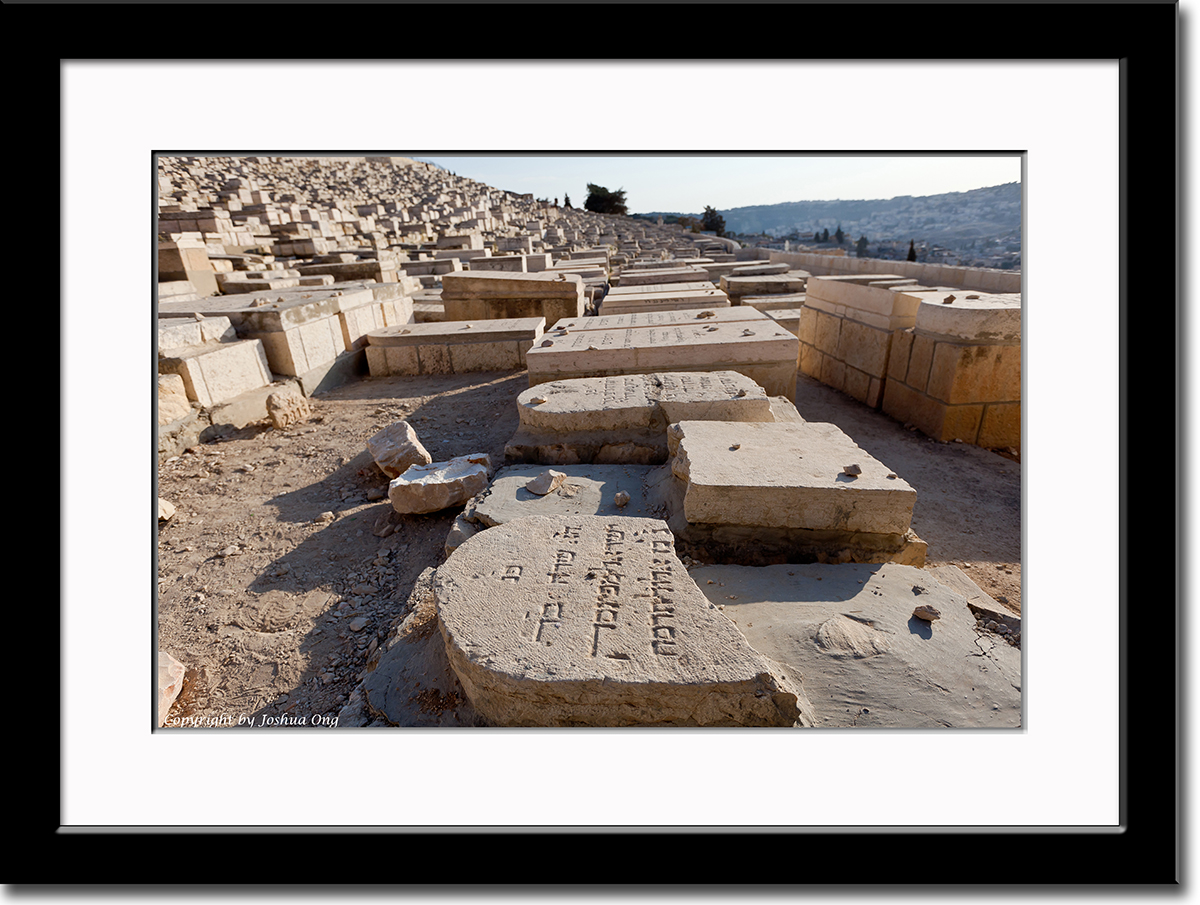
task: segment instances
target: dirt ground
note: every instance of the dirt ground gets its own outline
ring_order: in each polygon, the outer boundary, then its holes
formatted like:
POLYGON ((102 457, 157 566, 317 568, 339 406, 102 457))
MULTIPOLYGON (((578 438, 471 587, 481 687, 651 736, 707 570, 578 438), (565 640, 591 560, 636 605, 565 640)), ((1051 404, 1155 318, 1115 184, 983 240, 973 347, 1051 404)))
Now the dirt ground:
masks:
MULTIPOLYGON (((275 430, 267 420, 167 460, 159 469, 157 495, 176 507, 173 517, 158 526, 158 647, 186 665, 185 687, 170 712, 166 726, 287 725, 298 716, 333 726, 362 675, 367 660, 404 614, 410 594, 423 570, 443 562, 445 541, 458 510, 410 517, 393 513, 386 496, 388 480, 366 452, 366 438, 397 420, 408 420, 435 460, 485 451, 497 467, 504 465, 504 446, 518 426, 516 396, 529 385, 525 371, 362 380, 312 398, 313 418, 288 428, 275 430)), ((1021 612, 1021 468, 1016 455, 930 439, 801 374, 795 403, 804 420, 832 422, 918 491, 911 527, 929 546, 926 568, 956 564, 993 598, 1021 612)))

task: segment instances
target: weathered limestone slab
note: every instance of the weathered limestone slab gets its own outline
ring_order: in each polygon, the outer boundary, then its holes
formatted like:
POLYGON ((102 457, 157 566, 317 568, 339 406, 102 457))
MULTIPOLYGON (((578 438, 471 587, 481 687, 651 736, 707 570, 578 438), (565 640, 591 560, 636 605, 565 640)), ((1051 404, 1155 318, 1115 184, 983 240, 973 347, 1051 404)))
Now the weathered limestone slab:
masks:
POLYGON ((497 470, 489 486, 466 504, 462 517, 480 528, 489 528, 534 515, 556 518, 581 515, 602 516, 653 517, 654 512, 643 496, 644 479, 653 469, 649 466, 606 464, 556 465, 553 470, 565 475, 560 485, 547 494, 534 493, 527 484, 548 470, 543 464, 509 465, 497 470), (618 494, 628 494, 629 501, 619 505, 618 494))
POLYGON ((210 342, 227 342, 237 340, 237 335, 228 318, 220 317, 186 316, 188 317, 163 317, 158 319, 158 335, 157 346, 160 353, 175 348, 198 345, 210 342))
POLYGON ((649 284, 660 283, 693 282, 707 280, 707 273, 702 267, 678 267, 676 268, 655 268, 642 271, 632 271, 623 269, 619 276, 619 285, 626 287, 649 284))
POLYGON ((575 317, 583 315, 585 302, 583 278, 575 274, 546 272, 538 273, 467 272, 443 275, 441 300, 448 320, 462 321, 504 318, 544 317, 549 324, 563 317, 575 317))
POLYGON ((394 510, 402 514, 419 514, 439 511, 463 504, 486 487, 493 473, 489 457, 485 454, 473 454, 444 461, 411 466, 401 475, 390 482, 388 496, 394 510))
POLYGON ((715 308, 730 308, 730 300, 721 290, 713 288, 681 290, 673 291, 668 288, 670 284, 652 284, 646 287, 646 292, 634 292, 628 291, 639 287, 627 287, 625 292, 610 291, 603 300, 601 311, 603 315, 668 310, 715 308))
POLYGON ((791 564, 755 568, 735 565, 701 566, 690 572, 700 590, 730 618, 757 651, 803 675, 804 689, 812 704, 815 728, 888 728, 901 729, 976 728, 1015 729, 1022 725, 1021 651, 998 636, 979 631, 967 600, 927 571, 903 565, 843 565, 791 564), (913 610, 923 603, 939 610, 940 618, 930 623, 913 617, 913 610))
POLYGON ((160 427, 188 417, 192 411, 191 403, 187 396, 183 378, 177 374, 159 374, 157 378, 157 403, 158 423, 160 427))
POLYGON ((631 328, 664 327, 672 325, 706 326, 721 323, 763 322, 764 314, 751 308, 714 307, 695 310, 684 309, 672 311, 641 312, 562 319, 555 323, 548 333, 553 339, 553 333, 564 335, 563 331, 570 333, 595 330, 617 330, 631 328))
POLYGON ((232 399, 250 390, 268 386, 273 380, 262 342, 248 339, 230 342, 207 343, 194 346, 175 348, 159 357, 158 370, 164 374, 176 374, 182 378, 188 398, 207 408, 232 399))
POLYGON ((909 529, 917 491, 851 440, 837 425, 817 423, 794 424, 744 423, 733 427, 723 422, 681 421, 668 428, 673 473, 687 484, 685 511, 688 522, 834 530, 883 534, 902 534, 909 529), (862 472, 855 475, 843 473, 849 465, 858 465, 862 472))
POLYGON ((675 554, 670 529, 659 520, 621 517, 579 516, 551 519, 535 515, 479 532, 457 548, 435 575, 435 596, 447 657, 474 707, 493 725, 508 726, 791 726, 804 722, 802 689, 746 644, 738 629, 704 598, 675 554))
POLYGON ((551 334, 528 351, 526 359, 531 386, 560 379, 639 373, 734 370, 752 379, 770 395, 781 395, 794 400, 798 349, 798 339, 758 311, 759 322, 751 324, 706 318, 664 327, 571 331, 564 335, 551 334))
POLYGON ((542 337, 545 319, 541 317, 504 319, 486 319, 475 321, 443 321, 409 324, 368 333, 366 350, 369 372, 374 377, 401 375, 459 373, 493 370, 516 370, 524 368, 526 352, 542 337))
POLYGON ((640 374, 554 381, 524 390, 517 398, 521 426, 506 446, 506 457, 511 461, 551 464, 620 462, 640 465, 661 464, 667 460, 666 426, 678 420, 773 421, 772 402, 761 387, 735 371, 640 374))
POLYGON ((923 333, 978 343, 1019 343, 1021 335, 1021 301, 1019 295, 986 294, 956 290, 902 293, 905 298, 912 298, 919 303, 914 326, 923 333))
POLYGON ((739 299, 745 295, 792 294, 806 292, 807 277, 785 273, 780 274, 766 274, 750 276, 737 275, 721 276, 719 286, 733 299, 739 299))
POLYGON ((421 443, 414 428, 407 421, 399 421, 379 431, 367 440, 367 447, 378 467, 390 478, 394 479, 405 473, 412 465, 426 465, 432 463, 432 457, 421 443))

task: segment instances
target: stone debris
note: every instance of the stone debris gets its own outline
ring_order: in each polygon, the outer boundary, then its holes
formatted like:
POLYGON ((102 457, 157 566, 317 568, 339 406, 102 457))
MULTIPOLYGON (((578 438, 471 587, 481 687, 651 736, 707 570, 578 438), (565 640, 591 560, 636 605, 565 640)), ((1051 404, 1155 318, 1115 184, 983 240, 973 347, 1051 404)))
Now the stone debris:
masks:
MULTIPOLYGON (((862 474, 862 470, 860 466, 856 464, 852 464, 844 467, 842 470, 844 474, 852 476, 857 476, 862 474)), ((892 477, 890 473, 888 477, 892 477)))
POLYGON ((158 521, 161 522, 169 521, 175 515, 176 507, 170 502, 158 497, 158 521))
POLYGON ((926 621, 931 621, 939 619, 941 614, 937 608, 929 605, 920 605, 914 609, 912 614, 915 618, 926 621))
POLYGON ((169 712, 182 690, 186 670, 183 664, 168 653, 160 650, 158 654, 159 658, 158 673, 158 697, 157 726, 162 727, 167 720, 169 712))
POLYGON ((525 489, 533 493, 543 496, 557 490, 562 484, 566 476, 562 471, 547 470, 539 474, 525 485, 525 489))
POLYGON ((631 498, 630 498, 629 492, 621 491, 614 495, 614 503, 617 507, 622 508, 629 504, 631 498))
POLYGON ((421 443, 415 430, 409 422, 401 420, 381 430, 367 440, 367 448, 376 464, 389 478, 394 479, 405 473, 413 465, 428 465, 433 461, 432 457, 421 443))
POLYGON ((401 514, 421 514, 439 511, 463 504, 487 487, 493 473, 489 456, 481 453, 454 458, 447 461, 412 466, 389 484, 388 496, 394 510, 401 514))
POLYGON ((309 401, 295 385, 288 384, 268 396, 266 402, 269 417, 274 428, 281 429, 306 421, 313 413, 312 407, 309 401))

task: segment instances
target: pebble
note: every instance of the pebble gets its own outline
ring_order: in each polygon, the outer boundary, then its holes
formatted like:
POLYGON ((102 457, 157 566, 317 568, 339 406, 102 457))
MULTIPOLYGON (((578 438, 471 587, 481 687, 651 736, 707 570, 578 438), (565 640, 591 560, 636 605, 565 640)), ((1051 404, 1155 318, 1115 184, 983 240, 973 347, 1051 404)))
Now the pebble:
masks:
POLYGON ((844 467, 843 469, 843 473, 848 475, 855 476, 859 475, 863 472, 861 468, 858 464, 852 464, 844 467))
POLYGON ((618 508, 623 507, 629 503, 630 499, 630 495, 626 491, 621 491, 614 495, 614 503, 618 508))
POLYGON ((360 631, 366 627, 367 623, 367 619, 364 617, 356 617, 349 622, 349 629, 354 632, 360 631))

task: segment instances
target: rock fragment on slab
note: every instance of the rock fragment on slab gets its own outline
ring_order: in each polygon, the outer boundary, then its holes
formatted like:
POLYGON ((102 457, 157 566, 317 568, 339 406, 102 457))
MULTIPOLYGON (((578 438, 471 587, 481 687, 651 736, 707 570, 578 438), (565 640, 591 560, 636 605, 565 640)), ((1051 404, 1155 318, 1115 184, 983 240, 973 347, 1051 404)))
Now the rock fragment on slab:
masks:
POLYGON ((480 532, 460 546, 436 572, 435 597, 448 659, 475 709, 495 726, 791 726, 803 721, 803 689, 750 647, 735 626, 702 596, 675 553, 670 529, 658 519, 587 516, 556 518, 533 516, 480 532))
POLYGON ((444 461, 412 466, 389 484, 388 495, 394 510, 401 514, 421 514, 440 511, 450 507, 463 504, 486 488, 492 475, 490 459, 486 454, 473 454, 444 461))
POLYGON ((566 476, 564 472, 548 469, 540 473, 526 484, 524 488, 531 492, 543 496, 549 494, 561 486, 566 476))
POLYGON ((432 461, 432 457, 421 443, 414 428, 407 421, 399 421, 381 430, 368 439, 367 447, 377 465, 391 479, 397 478, 414 465, 429 465, 432 461))

